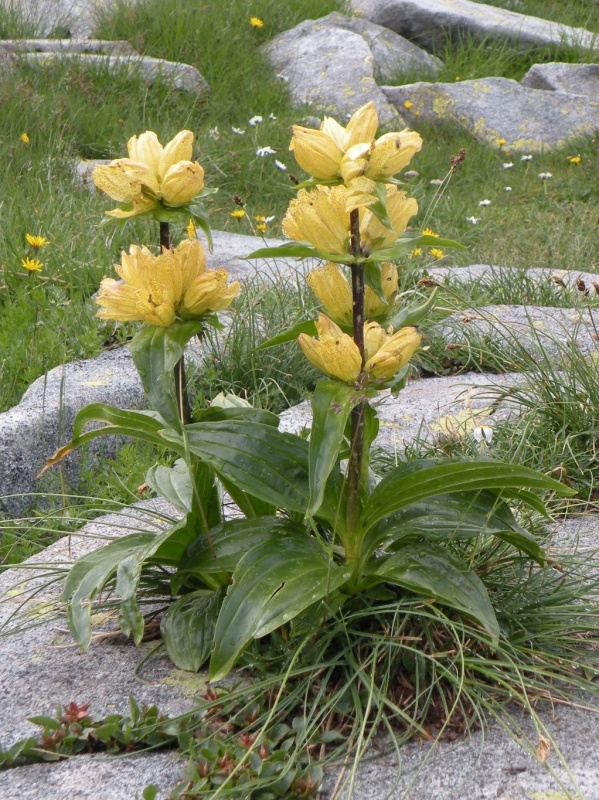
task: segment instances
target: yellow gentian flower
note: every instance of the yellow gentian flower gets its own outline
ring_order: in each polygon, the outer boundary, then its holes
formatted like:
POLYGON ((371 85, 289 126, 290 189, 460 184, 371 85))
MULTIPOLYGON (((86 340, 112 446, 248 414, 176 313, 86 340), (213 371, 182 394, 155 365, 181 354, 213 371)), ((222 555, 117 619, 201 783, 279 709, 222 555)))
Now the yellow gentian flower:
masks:
MULTIPOLYGON (((324 314, 320 314, 316 325, 318 338, 313 338, 306 334, 300 334, 297 341, 308 360, 329 377, 335 378, 347 383, 354 383, 361 374, 361 360, 359 350, 353 339, 324 314)), ((392 335, 375 322, 369 322, 364 325, 365 372, 378 382, 386 382, 393 378, 397 371, 407 364, 421 342, 421 336, 415 327, 404 327, 392 335)))
POLYGON ((193 132, 184 129, 163 148, 155 133, 151 131, 132 137, 128 143, 129 158, 115 159, 108 165, 98 165, 93 169, 92 177, 96 186, 118 202, 133 204, 132 210, 116 209, 106 213, 117 218, 126 218, 150 212, 159 202, 171 207, 184 205, 193 199, 204 186, 204 171, 198 162, 191 162, 193 143, 193 132))
POLYGON ((290 146, 299 165, 318 180, 331 180, 339 177, 339 169, 344 153, 355 144, 371 141, 376 134, 378 126, 378 116, 374 103, 371 101, 356 111, 345 128, 330 117, 325 117, 319 130, 293 125, 293 135, 290 146))
POLYGON ((418 212, 418 202, 413 198, 407 197, 405 192, 399 191, 395 185, 387 185, 386 190, 387 196, 386 200, 388 216, 393 226, 391 230, 383 225, 369 209, 361 209, 360 224, 360 233, 363 252, 368 255, 374 250, 393 246, 396 240, 406 229, 410 218, 418 212))
POLYGON ((334 254, 348 254, 349 215, 345 210, 347 190, 343 185, 330 187, 318 186, 312 192, 301 188, 296 198, 291 201, 282 223, 282 228, 285 235, 298 241, 308 242, 322 252, 334 254))
MULTIPOLYGON (((351 324, 353 319, 352 300, 352 292, 350 284, 339 265, 328 261, 324 266, 315 269, 306 274, 306 280, 318 299, 332 317, 346 324, 351 324)), ((369 286, 365 286, 364 307, 364 313, 366 318, 370 319, 381 315, 387 311, 395 296, 398 286, 398 272, 395 264, 387 262, 381 265, 381 282, 386 298, 386 302, 381 301, 374 291, 369 286)))
MULTIPOLYGON (((377 331, 367 334, 365 328, 365 350, 369 357, 365 364, 365 370, 375 379, 382 382, 390 381, 400 369, 407 364, 420 344, 422 338, 415 327, 405 327, 392 334, 384 332, 384 338, 377 331), (371 355, 372 350, 367 348, 369 340, 373 344, 378 345, 376 351, 371 355)), ((369 323, 373 326, 377 323, 369 323)))
POLYGON ((319 339, 313 338, 306 334, 300 334, 297 341, 308 360, 328 376, 348 383, 353 382, 357 379, 361 371, 361 359, 359 349, 351 337, 343 332, 336 324, 323 314, 320 314, 316 324, 319 339))
POLYGON ((101 308, 96 315, 101 318, 126 321, 137 320, 158 326, 167 327, 177 319, 189 319, 226 308, 239 292, 239 282, 227 283, 228 277, 226 270, 206 270, 206 254, 198 239, 186 239, 174 250, 163 250, 159 256, 154 256, 146 246, 131 245, 129 253, 123 251, 120 265, 114 266, 122 282, 107 278, 103 279, 96 302, 101 308))

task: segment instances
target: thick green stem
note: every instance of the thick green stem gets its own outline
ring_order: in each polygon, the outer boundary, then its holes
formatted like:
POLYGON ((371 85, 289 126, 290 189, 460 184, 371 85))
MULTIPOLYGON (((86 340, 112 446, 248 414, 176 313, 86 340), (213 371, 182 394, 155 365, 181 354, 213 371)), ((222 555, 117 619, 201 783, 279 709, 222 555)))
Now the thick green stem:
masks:
MULTIPOLYGON (((358 545, 359 541, 360 515, 360 501, 359 503, 363 452, 365 403, 361 400, 351 412, 351 437, 347 479, 347 525, 350 542, 358 545)), ((365 363, 364 346, 364 270, 361 264, 352 264, 353 332, 353 338, 360 352, 362 369, 365 363)), ((359 212, 357 208, 350 213, 350 252, 355 257, 360 257, 361 253, 359 225, 359 212)), ((355 561, 359 559, 359 552, 347 552, 348 560, 355 561)))
MULTIPOLYGON (((188 393, 184 357, 182 356, 175 366, 174 371, 175 388, 177 404, 181 420, 184 425, 192 422, 191 409, 188 393)), ((167 222, 160 222, 160 249, 170 249, 170 224, 167 222)))

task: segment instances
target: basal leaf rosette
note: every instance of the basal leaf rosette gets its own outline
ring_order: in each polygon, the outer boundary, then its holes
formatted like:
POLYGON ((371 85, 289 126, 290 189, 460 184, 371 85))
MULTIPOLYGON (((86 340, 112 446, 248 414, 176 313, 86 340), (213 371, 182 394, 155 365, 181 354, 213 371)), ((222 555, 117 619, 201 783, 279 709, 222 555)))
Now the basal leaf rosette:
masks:
POLYGON ((348 383, 356 383, 363 372, 371 381, 381 384, 391 381, 398 371, 408 363, 421 342, 421 336, 415 327, 405 327, 394 333, 381 327, 377 322, 371 321, 364 324, 364 351, 365 361, 363 370, 359 348, 350 336, 324 314, 320 314, 316 324, 318 339, 302 333, 298 338, 298 342, 307 359, 329 377, 348 383))
POLYGON ((199 240, 188 239, 181 242, 175 250, 164 250, 157 257, 145 246, 131 245, 129 253, 122 252, 121 264, 114 267, 122 281, 106 278, 102 280, 96 303, 102 307, 97 314, 99 318, 126 321, 142 321, 154 326, 168 327, 178 320, 186 321, 225 309, 238 294, 240 286, 239 282, 228 283, 228 274, 226 270, 206 270, 206 253, 199 240))
MULTIPOLYGON (((341 260, 352 261, 349 244, 350 226, 350 213, 347 209, 347 200, 350 190, 343 185, 319 186, 311 190, 301 189, 291 202, 282 224, 284 234, 294 240, 311 244, 324 259, 337 262, 341 260)), ((362 206, 359 210, 361 247, 363 255, 367 257, 375 250, 389 248, 406 229, 410 218, 418 212, 417 200, 408 197, 393 184, 386 188, 386 208, 391 228, 384 225, 373 211, 362 206)))
MULTIPOLYGON (((342 324, 351 326, 353 319, 353 306, 351 285, 340 266, 332 262, 328 262, 323 266, 315 269, 307 273, 306 278, 307 282, 318 299, 325 308, 329 315, 342 324)), ((381 265, 381 286, 385 300, 381 299, 369 286, 365 286, 364 303, 364 311, 366 319, 376 319, 387 315, 393 307, 398 287, 398 270, 396 264, 386 262, 381 265)))
POLYGON ((405 167, 422 146, 422 140, 419 134, 407 129, 397 132, 390 132, 377 139, 375 137, 379 122, 375 104, 371 101, 356 111, 345 128, 330 117, 326 117, 318 130, 293 125, 293 135, 290 146, 299 165, 317 181, 342 182, 349 190, 346 200, 346 211, 365 206, 371 206, 377 202, 377 183, 388 181, 405 167))
POLYGON ((182 130, 163 148, 154 132, 147 131, 139 136, 133 136, 127 143, 129 157, 113 160, 109 165, 96 165, 91 176, 97 187, 123 206, 107 212, 108 216, 118 219, 125 219, 146 214, 153 214, 159 218, 161 213, 181 209, 185 215, 189 216, 188 204, 204 189, 204 170, 198 162, 192 160, 194 134, 188 130, 182 130))

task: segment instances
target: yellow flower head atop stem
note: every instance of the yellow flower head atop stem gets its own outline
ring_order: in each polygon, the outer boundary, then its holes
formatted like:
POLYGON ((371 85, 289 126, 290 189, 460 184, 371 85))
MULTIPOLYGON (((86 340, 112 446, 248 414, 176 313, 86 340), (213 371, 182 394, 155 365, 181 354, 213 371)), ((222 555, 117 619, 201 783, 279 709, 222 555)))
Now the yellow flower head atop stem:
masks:
MULTIPOLYGON (((352 337, 347 334, 324 314, 320 314, 316 327, 319 338, 313 338, 306 334, 300 334, 297 341, 308 360, 329 377, 348 383, 356 382, 362 372, 360 352, 352 337)), ((383 383, 392 379, 398 370, 406 365, 421 342, 421 336, 415 327, 402 328, 394 334, 386 332, 377 322, 367 322, 364 327, 365 361, 364 370, 373 380, 383 383)))
POLYGON ((146 246, 131 245, 129 253, 123 251, 120 265, 114 267, 123 282, 104 277, 96 303, 102 307, 96 315, 101 318, 128 321, 137 320, 164 327, 171 325, 177 318, 185 320, 200 317, 206 313, 220 311, 227 307, 239 292, 239 282, 227 283, 228 277, 226 270, 206 270, 206 254, 199 240, 186 239, 174 250, 163 250, 159 256, 154 256, 146 246))
MULTIPOLYGON (((310 271, 306 276, 307 282, 330 315, 341 322, 347 324, 351 324, 353 318, 351 286, 342 269, 336 263, 328 262, 323 266, 310 271)), ((387 262, 381 265, 381 282, 386 299, 384 303, 369 286, 365 286, 364 307, 365 316, 369 319, 380 316, 388 311, 390 306, 393 302, 398 286, 398 272, 395 264, 387 262)))
POLYGON ((159 202, 171 208, 184 205, 191 201, 204 187, 204 171, 200 164, 192 161, 193 133, 184 129, 163 148, 155 133, 151 131, 132 137, 128 143, 129 158, 115 159, 108 165, 99 165, 94 168, 92 175, 95 185, 118 202, 132 204, 131 210, 116 209, 107 212, 110 217, 126 218, 150 212, 159 202))
MULTIPOLYGON (((291 201, 282 224, 283 231, 286 236, 297 241, 308 242, 323 253, 338 255, 349 254, 349 237, 350 215, 346 208, 349 191, 344 185, 332 186, 318 186, 313 190, 300 189, 296 198, 291 201)), ((387 214, 392 224, 391 230, 382 224, 372 212, 365 208, 360 208, 360 233, 363 252, 368 256, 373 250, 390 247, 405 230, 410 219, 418 210, 417 201, 413 198, 407 198, 406 193, 398 191, 394 185, 386 187, 387 214)))

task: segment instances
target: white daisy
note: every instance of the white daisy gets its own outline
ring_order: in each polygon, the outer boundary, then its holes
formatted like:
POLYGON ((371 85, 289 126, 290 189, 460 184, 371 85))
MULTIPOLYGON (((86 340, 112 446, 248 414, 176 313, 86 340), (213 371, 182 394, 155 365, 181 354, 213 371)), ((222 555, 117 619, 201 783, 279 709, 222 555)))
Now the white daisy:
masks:
POLYGON ((251 126, 255 126, 263 122, 263 117, 259 115, 254 115, 249 121, 249 125, 251 126))
POLYGON ((245 135, 245 130, 239 128, 233 127, 232 128, 232 132, 235 134, 240 136, 245 135))
POLYGON ((266 147, 261 147, 256 150, 256 155, 259 157, 264 157, 268 155, 272 155, 276 153, 276 150, 269 146, 264 146, 266 147))
POLYGON ((482 207, 487 206, 491 204, 491 201, 487 199, 484 199, 477 204, 482 207))
POLYGON ((287 168, 285 164, 280 161, 276 159, 275 160, 275 165, 279 170, 283 171, 287 171, 287 168))
POLYGON ((470 217, 466 217, 466 221, 470 222, 471 224, 475 225, 479 222, 481 218, 477 218, 473 216, 468 216, 470 217))

